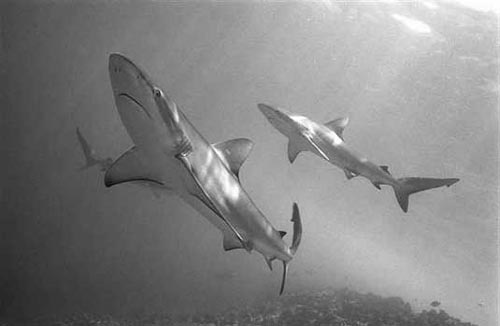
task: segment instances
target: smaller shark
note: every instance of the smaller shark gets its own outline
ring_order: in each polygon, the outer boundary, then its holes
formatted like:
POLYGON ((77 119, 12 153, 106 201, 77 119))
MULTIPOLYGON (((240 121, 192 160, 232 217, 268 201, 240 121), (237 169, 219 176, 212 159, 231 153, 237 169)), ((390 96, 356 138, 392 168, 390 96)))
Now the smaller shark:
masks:
POLYGON ((344 142, 343 131, 348 123, 348 118, 338 118, 323 125, 315 122, 304 116, 289 114, 283 110, 264 104, 258 104, 259 109, 276 129, 289 138, 288 147, 288 156, 290 163, 293 163, 299 153, 303 151, 309 151, 342 169, 348 180, 360 175, 370 180, 375 187, 380 190, 380 185, 389 185, 393 187, 398 202, 403 211, 407 213, 408 207, 409 195, 418 192, 443 186, 449 187, 460 180, 456 178, 448 178, 444 179, 413 177, 396 179, 389 173, 388 166, 374 164, 351 148, 344 142))
POLYGON ((87 169, 96 165, 100 168, 100 170, 104 172, 111 166, 113 162, 113 158, 99 158, 96 153, 94 149, 90 146, 88 142, 81 133, 77 126, 76 131, 77 137, 81 146, 86 161, 84 166, 82 166, 79 170, 87 169))

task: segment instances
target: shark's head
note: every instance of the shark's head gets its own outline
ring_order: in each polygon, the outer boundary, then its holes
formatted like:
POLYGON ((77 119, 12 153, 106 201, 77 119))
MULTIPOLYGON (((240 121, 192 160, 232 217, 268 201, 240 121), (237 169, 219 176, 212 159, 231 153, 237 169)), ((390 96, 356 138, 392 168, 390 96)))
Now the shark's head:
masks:
POLYGON ((164 151, 176 151, 185 146, 186 138, 183 132, 180 114, 175 103, 152 81, 150 77, 129 59, 119 53, 114 53, 109 56, 109 73, 117 108, 124 125, 136 146, 148 148, 160 148, 164 151))
POLYGON ((294 127, 294 122, 287 113, 279 109, 269 105, 260 103, 258 106, 259 109, 264 115, 268 120, 275 128, 286 136, 289 136, 292 131, 293 133, 294 127))

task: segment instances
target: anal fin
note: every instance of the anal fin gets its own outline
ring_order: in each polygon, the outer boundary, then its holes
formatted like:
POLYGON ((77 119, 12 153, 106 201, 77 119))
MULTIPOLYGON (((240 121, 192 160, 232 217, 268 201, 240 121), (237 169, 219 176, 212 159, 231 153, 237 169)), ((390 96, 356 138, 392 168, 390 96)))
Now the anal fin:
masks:
POLYGON ((380 165, 379 167, 385 172, 390 175, 391 175, 389 171, 388 166, 384 165, 380 165))
POLYGON ((359 175, 349 170, 344 168, 343 170, 345 174, 347 179, 349 180, 359 175))
POLYGON ((265 258, 266 263, 271 271, 273 270, 272 265, 272 261, 277 258, 275 257, 268 257, 264 256, 264 260, 265 258))

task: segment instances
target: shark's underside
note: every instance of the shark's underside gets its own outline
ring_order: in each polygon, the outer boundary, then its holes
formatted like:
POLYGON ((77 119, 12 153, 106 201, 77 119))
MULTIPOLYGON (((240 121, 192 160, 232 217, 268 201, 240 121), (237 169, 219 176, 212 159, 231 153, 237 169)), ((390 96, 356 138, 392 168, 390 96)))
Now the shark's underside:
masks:
POLYGON ((123 123, 134 144, 132 148, 121 156, 106 172, 105 183, 108 187, 124 182, 137 181, 151 183, 176 194, 193 207, 213 224, 222 232, 224 249, 229 250, 242 248, 248 251, 255 250, 261 253, 270 267, 272 259, 282 260, 284 273, 280 293, 283 291, 288 263, 292 258, 300 242, 302 230, 298 208, 294 203, 293 210, 294 234, 292 246, 288 246, 282 238, 286 232, 277 231, 257 207, 243 188, 239 180, 239 169, 252 148, 252 142, 247 139, 235 139, 212 145, 201 135, 172 100, 140 69, 127 58, 119 54, 110 54, 109 71, 116 105, 123 123))
POLYGON ((373 163, 352 149, 344 141, 343 132, 348 123, 348 118, 339 118, 321 125, 303 116, 290 114, 281 109, 264 104, 257 104, 260 110, 274 127, 289 139, 288 146, 288 159, 292 164, 301 151, 309 151, 342 169, 348 179, 358 176, 362 176, 368 179, 378 190, 382 184, 392 186, 401 209, 407 213, 409 195, 425 190, 445 186, 449 187, 460 180, 456 178, 424 178, 416 177, 395 179, 391 174, 387 166, 380 166, 373 163))

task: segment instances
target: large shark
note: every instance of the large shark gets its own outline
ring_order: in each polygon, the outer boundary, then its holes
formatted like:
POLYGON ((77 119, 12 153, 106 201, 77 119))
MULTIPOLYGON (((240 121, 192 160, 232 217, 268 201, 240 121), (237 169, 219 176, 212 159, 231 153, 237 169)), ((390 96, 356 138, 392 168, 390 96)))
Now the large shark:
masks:
POLYGON ((135 145, 115 161, 105 174, 105 185, 108 187, 125 182, 138 181, 153 183, 164 189, 174 193, 194 208, 222 232, 224 251, 242 248, 250 252, 254 249, 263 255, 270 269, 272 269, 272 260, 277 259, 283 261, 283 273, 280 291, 280 295, 284 288, 288 264, 294 255, 301 241, 302 228, 298 206, 294 202, 292 217, 294 231, 292 245, 288 246, 282 239, 286 232, 276 230, 254 203, 242 187, 238 177, 240 167, 248 155, 253 145, 250 140, 241 138, 214 144, 208 143, 189 121, 175 103, 140 69, 131 60, 120 54, 112 53, 109 58, 109 72, 116 106, 123 124, 135 145))
POLYGON ((283 110, 266 104, 257 104, 260 110, 274 127, 289 139, 288 146, 288 156, 290 163, 293 163, 299 153, 303 151, 309 151, 342 169, 348 179, 361 175, 371 181, 376 188, 380 190, 380 185, 388 185, 392 186, 400 206, 405 213, 408 209, 409 195, 418 192, 433 188, 444 186, 450 186, 460 180, 456 178, 448 178, 442 179, 413 177, 396 179, 390 174, 387 166, 380 166, 373 163, 352 149, 344 142, 343 131, 348 123, 348 118, 338 118, 323 125, 315 122, 303 116, 290 114, 283 110))

